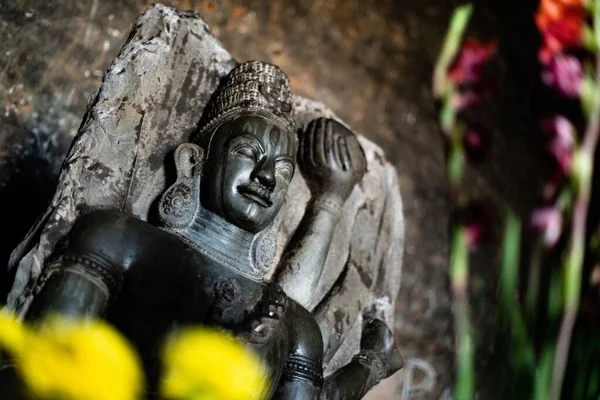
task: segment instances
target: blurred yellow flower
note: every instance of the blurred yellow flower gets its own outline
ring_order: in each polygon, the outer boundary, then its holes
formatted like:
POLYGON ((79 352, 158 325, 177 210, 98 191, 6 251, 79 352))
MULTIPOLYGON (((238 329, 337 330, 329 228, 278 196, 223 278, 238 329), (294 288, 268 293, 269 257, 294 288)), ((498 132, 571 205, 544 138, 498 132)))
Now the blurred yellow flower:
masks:
POLYGON ((39 329, 28 328, 3 315, 0 319, 0 345, 7 349, 13 360, 15 368, 34 397, 42 399, 57 398, 68 400, 133 400, 141 397, 143 386, 143 377, 137 356, 126 341, 110 326, 100 321, 78 321, 61 318, 52 318, 44 322, 39 329))
POLYGON ((0 348, 4 349, 10 352, 13 352, 19 349, 22 349, 24 345, 26 336, 26 329, 22 324, 15 316, 4 309, 0 310, 0 348))
POLYGON ((191 327, 183 330, 168 341, 163 353, 164 373, 161 385, 161 393, 163 397, 170 399, 235 400, 257 400, 265 398, 267 387, 266 369, 256 355, 237 340, 218 330, 202 327, 191 327))

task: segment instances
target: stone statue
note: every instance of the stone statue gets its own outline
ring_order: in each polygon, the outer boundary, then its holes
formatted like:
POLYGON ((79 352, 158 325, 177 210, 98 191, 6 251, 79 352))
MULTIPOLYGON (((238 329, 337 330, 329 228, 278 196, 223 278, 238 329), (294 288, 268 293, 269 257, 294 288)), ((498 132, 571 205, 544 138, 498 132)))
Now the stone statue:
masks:
POLYGON ((314 118, 298 126, 297 121, 302 105, 291 94, 288 77, 274 65, 254 61, 236 65, 219 50, 200 18, 156 4, 137 20, 128 43, 107 73, 100 91, 94 97, 68 156, 51 207, 10 258, 16 277, 8 304, 27 318, 35 319, 52 312, 106 317, 138 347, 152 386, 159 372, 158 347, 167 332, 186 324, 210 324, 225 328, 250 345, 265 361, 271 376, 270 396, 277 398, 360 399, 371 387, 403 365, 386 321, 390 321, 397 286, 394 259, 399 234, 393 219, 402 217, 394 192, 395 171, 382 181, 392 194, 383 193, 383 204, 357 201, 356 185, 371 185, 367 176, 385 164, 381 156, 369 150, 367 159, 356 135, 334 118, 314 118), (186 79, 165 80, 147 57, 174 53, 172 68, 189 71, 186 79), (291 224, 286 207, 294 210, 303 192, 297 188, 296 159, 311 196, 303 215, 291 224), (187 60, 179 58, 194 37, 199 38, 200 58, 187 60), (361 222, 366 237, 348 245, 354 222, 361 222), (140 66, 153 65, 151 73, 140 73, 140 66), (149 80, 161 90, 150 90, 149 80), (179 84, 178 100, 172 101, 179 84), (341 271, 330 266, 341 263, 341 271), (133 131, 135 140, 126 139, 133 131))
POLYGON ((96 211, 79 218, 46 272, 27 314, 28 319, 55 313, 84 316, 106 316, 140 349, 151 383, 155 379, 160 346, 169 330, 185 324, 212 324, 229 329, 253 347, 269 366, 274 393, 280 398, 301 399, 324 398, 347 399, 360 398, 378 381, 396 371, 402 365, 390 329, 380 320, 366 321, 362 350, 351 363, 323 382, 323 342, 318 324, 307 310, 285 294, 279 285, 263 279, 274 257, 275 247, 260 237, 271 234, 271 227, 280 211, 295 170, 295 158, 297 150, 299 163, 313 194, 313 201, 291 242, 284 260, 283 274, 291 274, 304 289, 302 296, 310 297, 320 275, 342 206, 366 170, 366 159, 354 134, 333 119, 319 119, 311 122, 298 141, 292 113, 293 107, 288 79, 281 70, 270 64, 254 61, 240 64, 231 71, 210 103, 193 143, 182 143, 175 152, 176 180, 160 199, 157 210, 164 230, 119 211, 96 211))

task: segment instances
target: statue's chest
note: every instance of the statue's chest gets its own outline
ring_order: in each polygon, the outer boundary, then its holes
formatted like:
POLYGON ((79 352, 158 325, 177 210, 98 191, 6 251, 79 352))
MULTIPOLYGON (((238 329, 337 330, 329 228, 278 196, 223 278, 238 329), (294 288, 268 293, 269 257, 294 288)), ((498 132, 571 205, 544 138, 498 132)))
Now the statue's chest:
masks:
MULTIPOLYGON (((158 362, 156 358, 164 338, 178 326, 193 324, 204 325, 208 324, 224 327, 256 347, 260 348, 259 353, 267 358, 279 359, 277 355, 288 350, 287 325, 285 316, 289 301, 279 286, 271 283, 253 281, 220 264, 168 235, 153 243, 149 243, 144 251, 140 252, 128 271, 123 287, 112 308, 110 318, 138 347, 141 353, 151 358, 145 362, 152 365, 158 362)), ((277 371, 282 366, 275 362, 277 371)))
POLYGON ((118 308, 129 309, 128 316, 135 315, 148 318, 147 323, 152 324, 158 320, 171 323, 210 323, 226 327, 233 327, 242 323, 260 307, 261 302, 268 297, 272 284, 254 281, 247 278, 178 241, 171 241, 171 235, 164 241, 151 245, 141 253, 132 267, 127 273, 125 284, 119 297, 118 308))

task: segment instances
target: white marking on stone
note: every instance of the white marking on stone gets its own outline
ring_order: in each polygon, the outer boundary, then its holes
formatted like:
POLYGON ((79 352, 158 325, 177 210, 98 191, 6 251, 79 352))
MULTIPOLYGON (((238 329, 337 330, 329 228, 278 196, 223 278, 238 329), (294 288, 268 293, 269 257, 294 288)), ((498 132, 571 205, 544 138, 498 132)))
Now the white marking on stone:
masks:
POLYGON ((419 358, 410 358, 407 363, 402 387, 401 400, 409 400, 413 398, 417 395, 431 392, 434 388, 437 380, 437 374, 431 363, 419 358), (416 370, 420 370, 425 376, 416 383, 414 381, 416 370))

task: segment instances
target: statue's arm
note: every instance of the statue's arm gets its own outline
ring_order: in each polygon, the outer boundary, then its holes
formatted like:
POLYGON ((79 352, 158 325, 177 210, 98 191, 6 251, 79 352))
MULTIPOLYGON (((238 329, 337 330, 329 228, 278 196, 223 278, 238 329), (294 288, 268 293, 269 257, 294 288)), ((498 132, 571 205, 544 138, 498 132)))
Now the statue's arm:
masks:
POLYGON ((395 345, 392 331, 380 320, 367 320, 364 325, 361 341, 361 352, 354 357, 352 361, 325 379, 319 398, 321 400, 349 400, 360 399, 374 386, 380 381, 390 376, 403 366, 403 361, 395 345))
POLYGON ((326 259, 332 240, 334 231, 339 218, 339 211, 335 212, 329 209, 321 207, 319 202, 312 201, 307 209, 283 256, 277 279, 286 293, 292 298, 304 306, 308 306, 321 276, 326 259))
POLYGON ((54 257, 54 261, 45 267, 45 271, 37 283, 36 293, 26 315, 28 319, 36 319, 54 313, 78 316, 99 316, 103 315, 110 300, 119 291, 124 272, 128 266, 126 261, 131 259, 131 249, 126 246, 128 234, 128 216, 115 211, 96 211, 80 218, 69 232, 65 246, 54 257))
POLYGON ((365 173, 367 164, 364 153, 355 135, 336 120, 321 118, 311 122, 300 136, 298 155, 298 163, 311 191, 312 197, 304 215, 284 254, 279 269, 277 280, 289 296, 304 306, 308 306, 321 276, 337 223, 343 206, 356 184, 365 173))
POLYGON ((322 368, 323 356, 323 341, 320 329, 313 316, 303 307, 292 301, 290 317, 291 322, 288 326, 294 339, 292 352, 288 355, 282 376, 273 399, 282 400, 302 400, 317 399, 321 390, 323 382, 323 372, 322 368))

